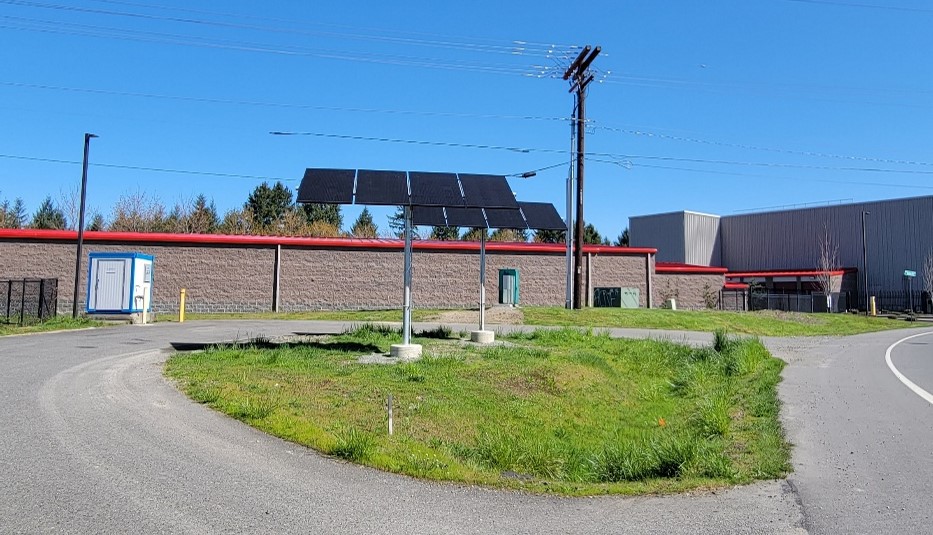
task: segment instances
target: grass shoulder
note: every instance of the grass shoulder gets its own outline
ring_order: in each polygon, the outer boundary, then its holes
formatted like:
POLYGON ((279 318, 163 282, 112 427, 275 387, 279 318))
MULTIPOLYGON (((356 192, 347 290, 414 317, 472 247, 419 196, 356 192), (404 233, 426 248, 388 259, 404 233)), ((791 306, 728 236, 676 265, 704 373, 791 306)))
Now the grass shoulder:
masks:
POLYGON ((166 372, 193 399, 272 434, 334 456, 392 472, 423 478, 569 495, 666 493, 723 486, 780 477, 788 471, 789 450, 778 419, 777 386, 783 362, 770 356, 758 340, 718 336, 715 346, 698 349, 662 341, 617 339, 578 330, 541 331, 513 336, 490 348, 471 345, 440 329, 414 340, 424 346, 425 357, 416 362, 393 365, 364 365, 357 362, 359 355, 385 351, 400 339, 397 331, 365 325, 343 335, 277 343, 266 341, 238 346, 217 347, 200 353, 174 355, 166 365, 166 372), (387 435, 387 395, 393 395, 395 435, 387 435))
POLYGON ((0 323, 0 336, 20 334, 37 333, 64 330, 70 330, 103 326, 105 323, 98 321, 80 317, 76 319, 69 317, 55 317, 44 321, 32 323, 28 323, 21 325, 0 323))
POLYGON ((580 310, 569 310, 558 307, 531 307, 523 309, 525 324, 537 325, 634 328, 715 332, 719 330, 735 333, 759 336, 793 336, 848 335, 892 329, 915 327, 911 323, 878 317, 869 317, 850 314, 811 314, 774 311, 738 312, 711 310, 624 309, 616 308, 587 308, 580 310))

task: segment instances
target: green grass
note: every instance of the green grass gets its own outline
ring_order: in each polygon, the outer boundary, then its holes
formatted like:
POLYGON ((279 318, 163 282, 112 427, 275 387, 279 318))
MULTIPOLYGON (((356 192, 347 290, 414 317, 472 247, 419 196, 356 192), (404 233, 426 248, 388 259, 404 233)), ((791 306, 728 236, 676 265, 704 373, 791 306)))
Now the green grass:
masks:
MULTIPOLYGON (((243 319, 266 320, 311 320, 334 321, 377 322, 402 322, 402 313, 400 309, 391 309, 389 310, 347 310, 292 312, 246 312, 224 313, 186 313, 185 317, 186 321, 199 320, 234 320, 243 319)), ((438 317, 439 312, 434 310, 418 309, 412 309, 412 316, 414 321, 430 321, 438 317)), ((178 322, 178 315, 165 313, 157 316, 156 322, 178 322)))
POLYGON ((22 325, 0 323, 0 336, 18 334, 36 333, 52 331, 77 329, 102 326, 103 322, 82 318, 74 319, 70 317, 60 316, 41 322, 29 323, 22 325))
POLYGON ((711 347, 697 349, 662 341, 613 339, 605 335, 567 329, 510 336, 504 345, 483 347, 465 344, 457 339, 441 339, 436 331, 414 341, 425 346, 422 360, 399 365, 360 365, 355 357, 387 349, 401 339, 396 329, 362 325, 342 335, 283 344, 249 343, 172 356, 165 370, 192 399, 277 436, 353 462, 421 478, 570 495, 664 493, 745 483, 758 479, 782 477, 788 470, 789 449, 779 422, 776 389, 783 363, 769 355, 760 341, 719 336, 719 351, 711 347), (387 395, 393 395, 395 435, 387 436, 387 395))
POLYGON ((738 312, 707 310, 701 311, 646 309, 588 308, 581 310, 571 310, 555 307, 533 307, 523 309, 526 324, 564 326, 638 328, 713 332, 718 330, 758 336, 792 336, 847 335, 901 328, 915 327, 916 324, 879 317, 869 317, 850 314, 809 314, 774 311, 738 312))

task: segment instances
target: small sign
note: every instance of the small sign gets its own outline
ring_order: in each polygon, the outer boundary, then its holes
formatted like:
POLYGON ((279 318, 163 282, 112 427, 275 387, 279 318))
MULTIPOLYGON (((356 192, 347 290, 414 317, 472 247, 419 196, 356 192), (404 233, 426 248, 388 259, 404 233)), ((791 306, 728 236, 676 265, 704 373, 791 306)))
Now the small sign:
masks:
POLYGON ((912 270, 905 270, 904 273, 904 277, 912 278, 916 277, 916 271, 912 270))

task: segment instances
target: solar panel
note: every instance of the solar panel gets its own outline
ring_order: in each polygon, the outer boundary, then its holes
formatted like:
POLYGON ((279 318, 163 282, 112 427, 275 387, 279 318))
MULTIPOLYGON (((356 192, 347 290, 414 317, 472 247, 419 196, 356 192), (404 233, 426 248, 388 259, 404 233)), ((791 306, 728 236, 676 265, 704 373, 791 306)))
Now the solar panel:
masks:
POLYGON ((487 228, 487 223, 482 209, 478 208, 447 207, 446 210, 448 225, 454 227, 479 228, 487 228))
POLYGON ((355 204, 374 205, 408 205, 410 201, 406 173, 401 171, 365 170, 360 169, 357 174, 356 197, 355 204))
POLYGON ((456 174, 447 173, 409 172, 409 178, 411 186, 411 204, 419 206, 463 206, 463 200, 456 174))
POLYGON ((353 194, 355 170, 341 169, 319 169, 307 168, 298 190, 297 203, 351 204, 353 200, 353 194))
POLYGON ((525 217, 529 228, 533 230, 566 230, 566 225, 553 205, 549 203, 533 202, 519 202, 520 207, 525 217))
POLYGON ((508 208, 517 209, 518 205, 507 181, 504 176, 464 174, 459 174, 458 176, 463 189, 465 205, 469 207, 494 208, 508 208))
POLYGON ((448 224, 444 212, 444 208, 438 207, 412 206, 412 224, 418 226, 447 226, 448 224))
POLYGON ((526 222, 521 213, 518 209, 488 208, 485 211, 487 220, 490 228, 513 229, 523 230, 528 228, 526 222))

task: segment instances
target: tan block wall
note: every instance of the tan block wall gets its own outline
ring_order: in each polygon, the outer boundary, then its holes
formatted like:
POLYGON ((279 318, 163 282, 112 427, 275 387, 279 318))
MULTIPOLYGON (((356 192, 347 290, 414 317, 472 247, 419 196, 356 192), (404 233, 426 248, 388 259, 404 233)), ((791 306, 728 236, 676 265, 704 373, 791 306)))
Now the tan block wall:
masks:
POLYGON ((667 300, 671 298, 676 299, 678 309, 703 309, 719 307, 719 293, 723 286, 725 278, 723 274, 688 274, 684 273, 668 274, 662 273, 654 275, 653 284, 655 307, 662 307, 667 300), (707 295, 709 295, 710 303, 707 303, 707 295), (709 304, 715 305, 709 308, 709 304))
MULTIPOLYGON (((79 297, 80 310, 84 308, 87 276, 87 254, 91 252, 137 252, 155 256, 153 306, 156 312, 177 311, 180 288, 187 289, 186 309, 195 312, 269 311, 273 306, 275 245, 232 245, 87 242, 85 249, 79 297)), ((280 286, 280 311, 333 309, 398 308, 403 300, 403 255, 402 250, 318 248, 283 246, 281 250, 280 286)), ((413 256, 413 304, 419 308, 453 308, 476 307, 479 302, 479 253, 475 251, 416 251, 413 256)), ((519 304, 563 306, 565 298, 565 258, 563 254, 487 251, 486 274, 486 303, 498 303, 498 274, 500 269, 513 268, 519 271, 519 304)), ((59 311, 71 310, 75 255, 75 243, 27 239, 0 240, 0 278, 42 277, 59 279, 59 311)), ((647 306, 647 279, 645 254, 627 255, 592 255, 591 286, 619 286, 640 288, 641 306, 647 306)))

